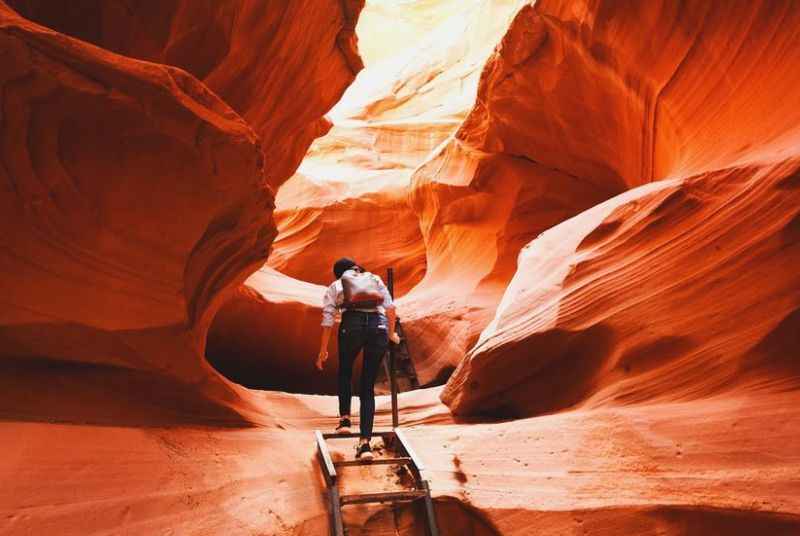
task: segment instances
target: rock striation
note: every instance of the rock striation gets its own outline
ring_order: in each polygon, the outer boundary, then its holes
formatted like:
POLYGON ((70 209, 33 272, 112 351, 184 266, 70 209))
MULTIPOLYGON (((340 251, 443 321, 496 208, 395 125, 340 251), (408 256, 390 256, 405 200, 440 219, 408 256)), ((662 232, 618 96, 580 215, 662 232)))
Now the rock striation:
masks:
MULTIPOLYGON (((33 359, 142 370, 194 384, 216 377, 203 361, 204 331, 224 290, 265 259, 275 230, 269 214, 274 198, 263 182, 263 160, 255 133, 233 110, 192 76, 176 68, 124 58, 32 24, 0 4, 0 35, 3 58, 3 131, 0 140, 3 182, 3 288, 2 355, 9 359, 33 359)), ((217 386, 223 395, 228 389, 221 380, 217 386)))
POLYGON ((179 67, 193 74, 243 117, 259 136, 265 156, 264 174, 268 183, 275 189, 293 174, 312 141, 330 128, 330 122, 322 116, 335 104, 363 66, 358 51, 355 29, 364 0, 305 0, 271 3, 267 8, 261 0, 229 0, 218 2, 179 0, 131 3, 118 0, 80 0, 76 2, 52 2, 45 0, 9 0, 9 4, 26 17, 67 35, 73 36, 126 56, 179 67), (291 93, 300 98, 286 99, 291 93))
MULTIPOLYGON (((790 29, 800 15, 794 9, 750 4, 747 8, 698 4, 676 11, 665 3, 661 17, 651 18, 653 28, 641 23, 646 13, 620 12, 601 2, 596 10, 574 11, 550 1, 519 11, 515 24, 543 29, 538 33, 510 30, 508 35, 537 35, 542 44, 510 77, 539 89, 544 79, 533 74, 548 68, 555 50, 565 50, 552 97, 537 91, 535 102, 556 101, 533 117, 550 117, 572 93, 558 89, 574 70, 579 78, 595 71, 582 62, 569 61, 570 54, 616 68, 611 74, 639 91, 624 103, 643 103, 636 133, 644 131, 647 142, 638 153, 636 162, 614 172, 624 184, 648 183, 566 221, 530 243, 520 254, 518 270, 493 319, 450 382, 443 398, 456 413, 531 415, 586 404, 709 396, 747 381, 794 386, 791 370, 750 378, 754 362, 784 363, 786 348, 770 342, 772 357, 763 358, 762 341, 782 338, 799 304, 791 296, 799 281, 784 268, 796 262, 792 231, 797 216, 794 180, 797 170, 798 112, 775 105, 770 93, 762 90, 764 82, 778 94, 790 92, 796 77, 783 61, 800 55, 800 46, 790 29), (503 378, 501 355, 512 355, 508 367, 525 373, 503 378), (775 56, 773 47, 744 47, 750 42, 773 43, 782 53, 775 56), (675 50, 684 51, 682 61, 675 65, 675 50), (709 51, 717 51, 713 67, 708 64, 709 51), (682 31, 663 31, 665 18, 671 27, 682 31), (636 45, 646 42, 649 48, 637 52, 636 45)), ((508 119, 523 115, 523 108, 508 113, 501 94, 494 96, 495 75, 509 69, 501 55, 506 42, 485 72, 482 88, 486 96, 459 132, 465 134, 470 123, 484 125, 480 136, 466 136, 489 147, 499 144, 504 132, 518 144, 522 136, 508 119)), ((592 163, 575 160, 569 171, 602 178, 597 154, 592 163)), ((548 155, 550 165, 562 167, 554 153, 531 137, 525 145, 530 154, 548 155)), ((601 124, 619 125, 621 121, 602 115, 614 108, 609 106, 590 116, 601 124)), ((576 144, 581 132, 563 134, 576 144)), ((510 106, 524 106, 525 99, 513 99, 510 106)), ((579 84, 584 92, 596 86, 579 84)), ((574 128, 578 121, 563 121, 574 128)))
MULTIPOLYGON (((276 230, 271 215, 274 202, 272 187, 293 172, 289 170, 278 180, 264 155, 257 132, 219 96, 185 70, 115 54, 25 20, 0 3, 3 70, 2 146, 4 263, 7 275, 3 284, 2 355, 22 373, 46 376, 49 365, 84 367, 95 377, 123 378, 127 369, 153 375, 161 385, 195 392, 183 402, 167 397, 176 414, 191 414, 195 405, 214 407, 217 417, 259 419, 248 392, 222 378, 203 358, 208 326, 225 297, 265 261, 276 230)), ((315 129, 325 106, 338 98, 334 84, 326 85, 327 96, 318 95, 306 79, 284 79, 284 91, 307 92, 318 112, 314 117, 295 115, 282 126, 259 129, 272 142, 304 153, 296 133, 315 129)), ((323 51, 354 45, 353 39, 343 39, 354 23, 326 19, 333 28, 316 42, 323 51)), ((229 55, 222 54, 205 77, 223 87, 226 58, 253 37, 245 34, 233 37, 229 55)), ((72 13, 65 4, 41 3, 38 13, 68 27, 83 21, 58 16, 72 13)), ((264 27, 245 24, 245 30, 269 37, 285 12, 262 11, 264 27)), ((254 5, 242 6, 237 21, 244 24, 254 5)), ((135 52, 146 37, 120 43, 135 52)), ((116 35, 112 25, 93 37, 110 39, 116 35)), ((12 398, 8 414, 24 412, 12 398)), ((282 31, 301 32, 299 20, 282 31)), ((251 121, 264 111, 244 109, 251 121)), ((355 75, 349 68, 338 92, 355 75)), ((274 71, 259 59, 262 75, 274 71)), ((251 82, 254 90, 265 87, 263 79, 251 82)), ((113 396, 112 392, 100 388, 97 396, 113 396)), ((133 13, 144 21, 154 13, 133 13)), ((320 60, 330 70, 337 64, 329 60, 320 60)), ((303 48, 301 55, 314 55, 313 49, 303 48)), ((46 398, 57 405, 58 396, 46 398)))
MULTIPOLYGON (((412 202, 412 173, 428 158, 431 152, 451 138, 474 104, 481 69, 499 41, 520 1, 491 2, 479 0, 463 4, 450 2, 421 3, 413 6, 378 2, 365 10, 369 17, 427 20, 411 39, 404 32, 379 40, 364 40, 366 48, 377 60, 363 71, 329 115, 334 125, 328 133, 314 142, 295 175, 283 185, 276 199, 275 219, 279 230, 268 265, 294 279, 327 286, 332 281, 331 266, 342 255, 355 258, 371 271, 384 277, 389 266, 395 268, 397 297, 407 295, 431 269, 430 262, 440 257, 435 245, 427 244, 418 209, 412 202), (432 29, 429 21, 439 21, 432 29)), ((457 281, 441 279, 443 297, 414 293, 406 297, 402 307, 404 323, 415 345, 414 354, 426 357, 417 364, 423 383, 442 382, 492 316, 486 311, 498 301, 503 288, 493 289, 494 302, 481 309, 483 322, 470 324, 462 333, 463 296, 457 297, 460 309, 452 315, 448 300, 470 286, 457 281), (413 305, 415 295, 424 303, 418 307, 413 305)), ((249 322, 224 317, 233 309, 224 308, 216 320, 226 328, 212 329, 214 344, 208 355, 213 363, 229 362, 228 371, 237 370, 236 378, 251 376, 250 385, 273 385, 261 364, 271 352, 276 336, 268 329, 253 330, 249 322)), ((308 330, 294 330, 298 338, 292 341, 281 335, 281 355, 297 356, 299 370, 304 370, 316 350, 307 338, 319 328, 309 323, 308 330)), ((256 323, 280 313, 264 294, 256 323)), ((296 303, 281 302, 288 314, 303 306, 304 298, 298 295, 296 303)), ((239 297, 260 292, 252 288, 241 291, 239 297)), ((313 381, 304 392, 318 392, 313 381)), ((464 248, 466 258, 477 252, 464 248)), ((514 274, 509 267, 506 282, 514 274)), ((477 244, 486 237, 476 235, 477 244)))
POLYGON ((799 260, 797 176, 799 160, 766 166, 736 167, 682 179, 661 181, 626 192, 547 231, 521 251, 519 269, 506 292, 494 318, 447 385, 444 398, 454 412, 514 416, 547 413, 568 408, 637 404, 647 402, 703 399, 728 392, 797 390, 800 376, 790 357, 799 304, 794 291, 800 282, 791 267, 799 260), (508 369, 519 371, 512 377, 502 372, 508 369))
POLYGON ((516 1, 488 2, 482 0, 457 7, 453 2, 437 2, 412 6, 377 3, 365 12, 372 18, 419 18, 427 24, 412 37, 397 29, 400 35, 367 42, 396 47, 394 54, 371 52, 381 58, 362 72, 330 114, 334 128, 311 146, 298 171, 277 197, 275 216, 279 231, 269 265, 293 277, 319 284, 329 284, 332 262, 342 256, 354 257, 374 272, 383 274, 390 265, 396 269, 398 294, 406 294, 425 273, 426 253, 416 214, 408 202, 411 174, 437 146, 454 133, 474 103, 480 69, 504 30, 516 1), (433 29, 427 27, 431 20, 439 21, 433 29))

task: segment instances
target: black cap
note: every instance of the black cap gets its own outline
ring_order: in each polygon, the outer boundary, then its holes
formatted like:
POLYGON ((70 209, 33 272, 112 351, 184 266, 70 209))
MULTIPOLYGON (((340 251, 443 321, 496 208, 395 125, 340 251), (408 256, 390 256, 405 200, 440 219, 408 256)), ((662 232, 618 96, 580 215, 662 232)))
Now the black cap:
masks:
POLYGON ((354 260, 347 258, 341 258, 335 262, 333 266, 333 271, 336 279, 340 279, 346 270, 358 265, 354 260))

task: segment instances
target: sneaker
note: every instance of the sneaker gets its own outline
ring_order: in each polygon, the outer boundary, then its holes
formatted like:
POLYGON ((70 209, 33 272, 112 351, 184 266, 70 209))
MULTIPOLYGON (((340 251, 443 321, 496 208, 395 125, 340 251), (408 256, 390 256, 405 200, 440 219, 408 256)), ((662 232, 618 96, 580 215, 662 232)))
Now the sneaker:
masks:
POLYGON ((351 420, 347 417, 342 417, 339 422, 338 426, 336 427, 335 432, 341 434, 350 434, 351 420))
POLYGON ((356 458, 364 460, 369 461, 373 460, 374 456, 369 442, 361 442, 357 447, 356 458))

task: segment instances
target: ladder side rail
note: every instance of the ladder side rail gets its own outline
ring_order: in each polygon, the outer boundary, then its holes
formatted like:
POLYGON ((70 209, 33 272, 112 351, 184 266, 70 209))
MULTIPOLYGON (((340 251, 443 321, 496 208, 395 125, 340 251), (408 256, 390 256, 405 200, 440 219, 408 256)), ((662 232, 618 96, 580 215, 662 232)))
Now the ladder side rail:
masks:
MULTIPOLYGON (((396 373, 395 345, 390 342, 389 344, 388 375, 390 383, 392 416, 392 427, 396 429, 399 425, 399 412, 397 396, 398 387, 396 373)), ((394 272, 393 268, 388 268, 387 275, 388 291, 393 301, 394 299, 394 272)))
MULTIPOLYGON (((325 440, 340 439, 348 439, 357 438, 361 437, 359 432, 344 433, 330 432, 328 433, 322 433, 322 435, 325 440)), ((373 431, 373 437, 380 437, 385 439, 387 438, 391 439, 394 435, 394 431, 373 431)))
POLYGON ((395 435, 399 441, 406 455, 411 458, 414 464, 419 471, 424 471, 425 469, 424 465, 419 457, 413 449, 405 433, 402 429, 399 428, 395 430, 395 435))
POLYGON ((341 510, 341 501, 338 488, 337 486, 333 486, 330 490, 331 516, 333 527, 333 532, 334 536, 345 536, 341 510))
POLYGON ((428 536, 439 536, 438 527, 432 500, 430 492, 430 488, 427 479, 422 482, 424 491, 426 492, 424 499, 424 503, 427 521, 427 528, 428 536))
POLYGON ((319 454, 322 460, 323 475, 329 488, 336 488, 337 473, 328 449, 322 432, 318 430, 315 433, 319 454))
POLYGON ((398 389, 395 353, 394 345, 390 342, 389 357, 389 365, 391 393, 392 421, 392 428, 396 429, 399 425, 398 389))
POLYGON ((407 467, 414 477, 415 485, 418 489, 421 489, 425 481, 422 471, 425 469, 424 465, 411 446, 410 443, 401 429, 396 429, 395 436, 403 453, 412 460, 411 462, 407 467))

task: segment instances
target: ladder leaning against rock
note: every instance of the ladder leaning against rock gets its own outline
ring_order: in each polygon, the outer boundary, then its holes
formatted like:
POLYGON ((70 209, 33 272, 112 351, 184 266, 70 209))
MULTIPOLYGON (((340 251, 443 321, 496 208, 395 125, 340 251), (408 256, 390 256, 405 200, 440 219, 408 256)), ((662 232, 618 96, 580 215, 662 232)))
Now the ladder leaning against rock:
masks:
MULTIPOLYGON (((375 385, 376 394, 390 394, 392 398, 392 419, 393 427, 397 427, 399 417, 398 412, 397 393, 416 389, 420 387, 413 362, 410 355, 407 338, 399 316, 396 321, 396 331, 400 338, 400 344, 390 344, 387 354, 383 360, 383 367, 379 372, 375 385)), ((391 296, 394 300, 394 270, 389 267, 387 275, 387 286, 391 296)))

